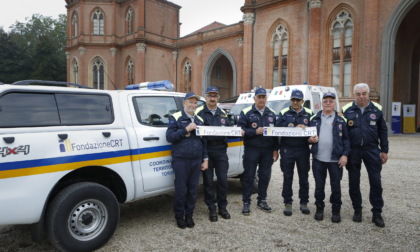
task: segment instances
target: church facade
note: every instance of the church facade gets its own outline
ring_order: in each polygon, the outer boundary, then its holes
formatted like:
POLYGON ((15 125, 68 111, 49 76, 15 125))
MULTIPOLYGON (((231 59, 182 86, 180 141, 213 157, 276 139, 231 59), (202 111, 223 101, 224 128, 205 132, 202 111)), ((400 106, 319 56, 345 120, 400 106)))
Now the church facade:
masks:
MULTIPOLYGON (((306 84, 336 87, 342 104, 353 100, 353 85, 362 82, 370 84, 372 98, 382 104, 387 121, 391 121, 391 106, 393 101, 420 106, 419 85, 420 79, 420 22, 416 19, 420 12, 420 0, 245 0, 241 8, 243 19, 232 25, 226 25, 215 22, 189 35, 181 37, 179 18, 181 6, 165 0, 66 0, 68 23, 66 54, 67 53, 67 80, 100 89, 123 89, 126 85, 148 81, 169 80, 175 85, 176 91, 184 92, 191 91, 202 94, 210 84, 219 87, 223 100, 260 86, 270 89, 280 85, 306 84)), ((417 129, 420 124, 417 119, 417 129)))

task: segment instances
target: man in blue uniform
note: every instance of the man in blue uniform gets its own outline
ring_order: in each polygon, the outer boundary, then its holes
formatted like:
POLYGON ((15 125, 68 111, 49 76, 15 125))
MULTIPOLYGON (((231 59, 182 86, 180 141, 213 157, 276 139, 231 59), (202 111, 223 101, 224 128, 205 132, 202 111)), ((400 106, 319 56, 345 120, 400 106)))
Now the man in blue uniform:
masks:
POLYGON ((183 104, 185 109, 170 116, 166 137, 167 141, 172 143, 172 165, 175 176, 174 209, 177 226, 183 229, 187 227, 192 228, 195 224, 193 220, 193 214, 197 197, 198 187, 200 174, 200 170, 206 170, 208 166, 208 159, 205 139, 196 135, 195 130, 198 125, 204 125, 203 120, 194 114, 199 98, 195 93, 191 92, 186 94, 183 104))
MULTIPOLYGON (((296 164, 299 177, 299 183, 300 187, 299 191, 300 205, 300 209, 303 214, 310 214, 310 211, 307 205, 309 201, 309 185, 308 176, 310 168, 310 160, 309 162, 310 153, 308 137, 282 137, 280 141, 280 166, 283 173, 283 186, 282 195, 284 199, 285 208, 283 212, 285 216, 291 216, 292 212, 293 192, 292 187, 295 162, 296 164)), ((290 102, 291 106, 282 110, 279 114, 279 117, 277 123, 277 127, 300 127, 304 129, 309 125, 310 118, 313 114, 310 109, 303 107, 304 99, 303 92, 297 89, 292 91, 290 102)))
POLYGON ((238 123, 238 126, 242 128, 242 134, 244 138, 244 146, 243 165, 244 169, 242 185, 243 187, 243 206, 242 215, 250 215, 250 206, 253 187, 253 182, 255 178, 257 167, 258 165, 258 188, 257 207, 266 212, 271 212, 271 207, 266 203, 267 194, 267 190, 271 176, 271 169, 272 165, 278 158, 278 137, 263 137, 264 127, 274 127, 276 120, 275 112, 266 106, 267 98, 267 94, 265 88, 258 88, 255 92, 254 100, 255 102, 252 106, 248 107, 241 111, 238 123))
POLYGON ((336 102, 335 103, 336 95, 331 92, 323 93, 323 101, 322 99, 323 110, 311 117, 310 126, 317 126, 317 136, 310 137, 309 141, 312 145, 311 151, 313 156, 312 165, 312 169, 315 181, 315 199, 316 211, 314 218, 318 221, 323 220, 324 214, 325 185, 328 172, 330 178, 331 194, 330 201, 332 205, 332 216, 331 221, 338 224, 341 220, 340 212, 342 203, 341 198, 341 187, 340 183, 343 173, 343 168, 347 163, 350 150, 350 145, 346 121, 343 117, 339 116, 335 110, 336 102))
MULTIPOLYGON (((227 153, 227 137, 221 136, 206 136, 207 144, 207 148, 209 160, 208 169, 203 171, 204 200, 209 210, 209 220, 215 223, 218 219, 216 208, 216 202, 218 207, 218 214, 225 219, 230 219, 231 216, 227 210, 228 173, 229 165, 227 153), (217 196, 214 194, 213 187, 214 174, 216 174, 217 180, 217 196)), ((196 110, 196 114, 204 120, 204 124, 208 126, 229 126, 229 121, 226 112, 218 107, 217 106, 220 97, 218 87, 211 86, 206 89, 206 104, 200 107, 196 110)))
POLYGON ((382 195, 381 175, 382 165, 386 163, 388 159, 388 129, 381 110, 382 106, 369 100, 369 96, 370 90, 368 85, 364 83, 359 83, 354 86, 355 101, 344 106, 343 109, 344 116, 346 117, 349 130, 351 150, 347 166, 349 177, 349 192, 354 210, 353 222, 362 222, 362 198, 360 190, 360 174, 362 161, 365 164, 369 179, 370 187, 370 193, 369 197, 372 208, 371 210, 373 214, 372 221, 379 227, 385 227, 384 221, 381 215, 384 203, 382 195))

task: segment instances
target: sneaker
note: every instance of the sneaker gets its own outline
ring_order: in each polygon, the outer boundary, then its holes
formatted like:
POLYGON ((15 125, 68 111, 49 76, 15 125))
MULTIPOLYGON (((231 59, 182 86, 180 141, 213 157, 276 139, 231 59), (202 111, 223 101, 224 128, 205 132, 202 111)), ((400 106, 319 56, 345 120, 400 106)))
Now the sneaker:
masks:
POLYGON ((271 207, 270 208, 265 200, 261 200, 261 201, 257 203, 257 207, 262 210, 269 213, 272 210, 271 207))
POLYGON ((318 221, 322 221, 324 217, 324 208, 320 207, 317 207, 316 214, 315 212, 314 219, 318 221))
POLYGON ((358 210, 354 212, 353 219, 354 222, 362 222, 362 211, 358 210))
POLYGON ((213 208, 209 210, 209 219, 211 222, 215 222, 219 220, 218 219, 217 213, 215 208, 213 208))
POLYGON ((341 217, 339 212, 333 212, 332 215, 331 220, 333 223, 337 223, 341 222, 341 217))
POLYGON ((192 228, 196 225, 195 224, 193 220, 192 216, 186 216, 185 219, 186 225, 188 228, 192 228))
POLYGON ((176 218, 176 220, 178 228, 185 229, 187 225, 184 219, 185 218, 176 218))
POLYGON ((373 215, 372 219, 372 223, 373 221, 377 227, 384 228, 385 226, 385 224, 383 218, 382 219, 381 215, 373 215))
POLYGON ((285 204, 285 208, 283 212, 285 214, 283 215, 290 216, 292 215, 292 204, 285 204))
POLYGON ((218 214, 224 219, 230 219, 231 217, 229 213, 226 208, 219 208, 218 214))
POLYGON ((307 206, 307 204, 300 204, 300 209, 303 214, 308 215, 310 214, 310 210, 307 206))
POLYGON ((247 216, 250 215, 250 203, 244 203, 243 206, 242 214, 247 216))

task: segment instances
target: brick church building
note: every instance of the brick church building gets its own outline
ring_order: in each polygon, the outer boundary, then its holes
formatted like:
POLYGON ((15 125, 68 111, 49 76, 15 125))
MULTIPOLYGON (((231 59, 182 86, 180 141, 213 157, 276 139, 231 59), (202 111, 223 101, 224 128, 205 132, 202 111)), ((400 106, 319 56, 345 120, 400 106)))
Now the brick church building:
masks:
MULTIPOLYGON (((371 97, 383 105, 387 121, 391 121, 391 105, 393 101, 420 106, 419 84, 420 80, 420 0, 244 0, 243 6, 238 6, 243 13, 243 19, 232 25, 224 25, 216 21, 191 34, 181 37, 179 17, 181 7, 167 0, 67 0, 67 80, 100 89, 123 89, 126 85, 148 81, 170 80, 180 92, 193 91, 201 95, 208 86, 213 85, 222 90, 222 100, 259 86, 270 89, 276 86, 308 83, 313 85, 334 86, 339 92, 341 105, 353 100, 352 89, 355 83, 364 82, 371 86, 371 97)), ((417 119, 417 129, 420 124, 417 119)))

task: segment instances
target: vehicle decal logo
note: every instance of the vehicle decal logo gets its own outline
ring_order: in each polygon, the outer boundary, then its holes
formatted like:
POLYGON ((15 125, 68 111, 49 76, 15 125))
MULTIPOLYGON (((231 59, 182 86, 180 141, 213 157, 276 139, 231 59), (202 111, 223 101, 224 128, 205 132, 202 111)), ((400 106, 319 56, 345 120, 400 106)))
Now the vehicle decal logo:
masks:
POLYGON ((4 147, 0 147, 0 155, 3 157, 5 157, 9 155, 16 155, 20 153, 22 153, 25 155, 29 154, 30 152, 30 145, 20 145, 20 146, 13 148, 4 147))
POLYGON ((71 146, 71 141, 68 139, 64 140, 59 140, 59 144, 60 152, 64 152, 73 151, 72 144, 71 146))

